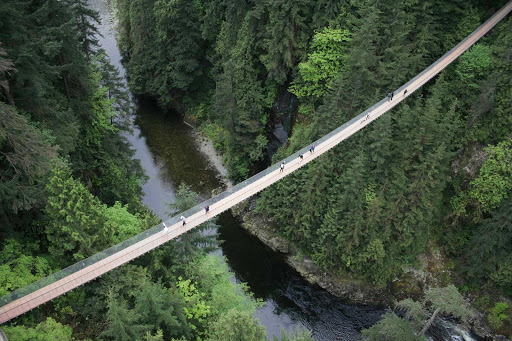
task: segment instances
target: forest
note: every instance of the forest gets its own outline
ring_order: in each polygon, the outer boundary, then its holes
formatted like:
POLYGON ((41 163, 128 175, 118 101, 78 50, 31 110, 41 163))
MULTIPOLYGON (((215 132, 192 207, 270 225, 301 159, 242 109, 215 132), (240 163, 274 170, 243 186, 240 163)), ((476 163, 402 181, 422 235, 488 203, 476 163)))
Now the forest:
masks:
MULTIPOLYGON (((264 191, 257 200, 257 212, 271 219, 280 233, 327 271, 384 287, 411 269, 419 269, 426 254, 441 254, 448 269, 438 288, 427 289, 424 301, 402 300, 376 325, 363 333, 367 340, 422 340, 431 319, 442 313, 467 320, 472 314, 465 305, 466 297, 497 334, 512 335, 512 198, 512 21, 509 16, 436 78, 389 113, 324 156, 264 191)), ((468 0, 338 0, 231 0, 113 0, 119 28, 119 44, 125 59, 131 93, 155 97, 163 108, 175 108, 197 123, 199 129, 215 143, 234 181, 240 181, 301 148, 355 116, 434 62, 504 5, 504 1, 468 0), (289 140, 276 151, 269 148, 275 126, 286 121, 286 108, 293 108, 289 140)), ((88 7, 86 0, 2 0, 0 10, 0 297, 158 224, 161 220, 140 201, 146 177, 123 135, 131 112, 129 95, 96 38, 99 15, 88 7)), ((265 329, 253 316, 258 304, 244 285, 233 283, 225 262, 207 253, 216 247, 214 240, 199 233, 206 225, 40 307, 1 327, 11 340, 267 340, 265 329)), ((169 211, 180 212, 196 204, 199 196, 183 185, 169 211)), ((282 335, 280 340, 312 340, 307 330, 282 335)))
MULTIPOLYGON (((291 241, 320 266, 333 273, 365 280, 378 286, 385 286, 408 271, 424 266, 421 259, 433 254, 442 255, 448 275, 438 281, 455 287, 486 317, 492 329, 505 334, 512 334, 510 301, 512 294, 512 106, 512 23, 509 16, 437 77, 398 107, 321 158, 264 191, 258 199, 258 212, 272 220, 279 234, 291 241)), ((121 49, 127 61, 130 87, 134 92, 156 97, 162 106, 175 108, 197 123, 222 154, 232 178, 239 181, 304 147, 369 107, 421 71, 453 47, 504 5, 506 1, 471 1, 413 0, 400 2, 385 0, 205 1, 117 0, 121 49), (269 148, 274 128, 286 120, 288 107, 292 107, 290 138, 275 152, 269 148)))
MULTIPOLYGON (((160 223, 160 219, 141 202, 142 185, 146 178, 124 135, 129 127, 127 119, 131 114, 129 95, 116 68, 112 66, 105 53, 98 45, 98 13, 90 9, 85 0, 5 0, 0 5, 0 297, 90 256, 160 223)), ((232 275, 222 259, 208 253, 217 247, 215 236, 204 236, 200 230, 213 227, 212 222, 146 255, 1 326, 10 341, 125 340, 157 341, 162 340, 228 340, 235 335, 247 335, 247 340, 268 340, 265 329, 254 316, 258 304, 245 285, 232 282, 232 275)), ((177 200, 168 208, 172 212, 181 212, 198 203, 198 195, 183 185, 178 191, 177 200)), ((311 340, 309 332, 299 330, 281 335, 282 340, 311 340)))

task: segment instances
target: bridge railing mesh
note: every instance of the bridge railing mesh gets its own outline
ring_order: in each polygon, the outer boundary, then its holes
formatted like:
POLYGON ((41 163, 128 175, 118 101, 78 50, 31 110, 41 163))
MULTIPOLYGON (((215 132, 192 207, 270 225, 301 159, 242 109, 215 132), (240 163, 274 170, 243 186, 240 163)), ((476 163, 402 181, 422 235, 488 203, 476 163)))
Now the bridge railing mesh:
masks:
MULTIPOLYGON (((71 275, 135 244, 162 231, 162 225, 159 224, 145 231, 105 250, 97 253, 68 267, 8 294, 0 298, 0 307, 22 297, 32 293, 59 280, 71 275)), ((167 226, 171 226, 180 221, 179 216, 183 215, 188 217, 203 210, 205 205, 211 206, 234 193, 238 192, 246 186, 255 182, 279 168, 282 161, 286 164, 296 161, 301 153, 304 154, 309 151, 310 144, 282 160, 246 180, 241 182, 218 195, 208 200, 197 205, 192 208, 169 219, 165 222, 167 226)), ((452 49, 423 71, 394 92, 398 96, 415 81, 447 58, 456 49, 474 36, 477 32, 497 15, 505 16, 508 12, 504 13, 499 11, 452 49)), ((374 105, 334 130, 311 144, 317 146, 323 142, 336 135, 342 132, 354 123, 364 119, 366 115, 386 102, 386 97, 374 105)), ((484 35, 491 27, 483 32, 484 35)))

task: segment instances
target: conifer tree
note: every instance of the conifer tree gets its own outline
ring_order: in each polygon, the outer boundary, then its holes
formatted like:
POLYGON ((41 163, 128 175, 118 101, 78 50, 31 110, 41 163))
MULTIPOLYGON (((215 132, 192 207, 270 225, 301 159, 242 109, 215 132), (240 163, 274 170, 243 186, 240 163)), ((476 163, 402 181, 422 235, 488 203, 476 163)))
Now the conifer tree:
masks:
POLYGON ((490 279, 502 290, 507 294, 512 293, 512 233, 512 200, 508 199, 503 201, 499 208, 491 212, 491 216, 482 221, 473 235, 465 252, 463 253, 470 267, 469 274, 478 278, 490 279))
POLYGON ((14 222, 9 221, 9 215, 34 208, 43 206, 44 198, 44 183, 45 177, 51 168, 51 162, 56 156, 56 148, 46 134, 38 129, 32 124, 13 107, 0 102, 0 194, 2 198, 0 205, 0 216, 4 223, 3 226, 13 226, 14 222))
POLYGON ((297 0, 293 1, 269 1, 267 7, 269 19, 269 23, 266 25, 267 29, 265 33, 264 46, 266 53, 261 58, 268 71, 268 78, 278 84, 282 84, 286 81, 289 72, 301 58, 306 48, 308 38, 311 34, 307 22, 307 15, 310 10, 310 2, 307 0, 297 0))
POLYGON ((157 66, 159 72, 155 73, 154 85, 153 88, 166 104, 170 101, 169 93, 180 90, 192 90, 198 86, 197 81, 201 75, 201 71, 200 64, 204 61, 199 21, 199 10, 195 2, 181 0, 172 2, 162 1, 156 1, 154 6, 156 25, 156 37, 159 45, 165 47, 159 49, 158 61, 163 64, 157 66))
POLYGON ((10 93, 9 82, 9 77, 11 74, 17 72, 12 61, 6 57, 8 55, 4 48, 3 49, 2 44, 0 41, 0 88, 2 89, 3 95, 0 99, 4 98, 7 104, 14 105, 14 99, 10 93))
POLYGON ((188 338, 190 337, 190 333, 184 311, 185 303, 183 296, 177 290, 173 291, 164 287, 160 284, 146 281, 136 299, 134 311, 145 324, 153 326, 149 331, 154 332, 161 328, 167 335, 174 337, 181 337, 182 335, 188 338))
POLYGON ((88 6, 86 0, 67 0, 70 4, 74 14, 78 35, 78 40, 82 46, 82 50, 89 60, 99 46, 97 37, 101 35, 95 25, 100 23, 99 13, 88 6))
POLYGON ((140 339, 144 332, 148 330, 148 326, 141 324, 141 316, 136 313, 135 311, 128 309, 126 302, 117 299, 111 295, 109 296, 107 303, 108 310, 106 315, 107 327, 101 334, 103 336, 115 341, 134 340, 140 339))
POLYGON ((50 244, 49 249, 52 255, 58 258, 63 256, 77 260, 83 259, 110 246, 112 242, 112 237, 115 231, 113 226, 107 223, 107 219, 104 213, 105 208, 86 188, 82 183, 72 178, 69 168, 62 166, 55 166, 50 180, 46 187, 48 201, 45 212, 49 220, 45 231, 50 244))

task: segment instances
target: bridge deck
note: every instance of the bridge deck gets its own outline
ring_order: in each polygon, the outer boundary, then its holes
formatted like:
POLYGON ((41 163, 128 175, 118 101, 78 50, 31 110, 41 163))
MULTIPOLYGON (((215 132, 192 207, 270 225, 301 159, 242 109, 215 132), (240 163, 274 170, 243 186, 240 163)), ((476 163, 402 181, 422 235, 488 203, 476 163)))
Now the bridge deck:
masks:
POLYGON ((173 217, 166 222, 169 227, 169 232, 165 234, 159 225, 141 234, 48 277, 16 291, 0 299, 0 325, 87 282, 92 280, 113 269, 148 252, 185 232, 223 212, 276 182, 333 148, 339 143, 362 129, 398 104, 427 82, 450 64, 492 28, 512 10, 512 0, 511 0, 480 27, 450 51, 414 78, 394 92, 396 96, 390 101, 384 99, 327 135, 315 142, 315 153, 309 153, 309 145, 286 159, 285 167, 283 173, 279 169, 279 163, 205 202, 184 213, 187 218, 187 224, 183 226, 178 217, 173 217), (210 210, 207 215, 202 208, 206 205, 210 205, 210 210), (304 154, 304 159, 300 162, 298 158, 298 154, 304 154), (407 88, 407 95, 402 94, 407 88), (364 118, 369 114, 369 119, 364 118))

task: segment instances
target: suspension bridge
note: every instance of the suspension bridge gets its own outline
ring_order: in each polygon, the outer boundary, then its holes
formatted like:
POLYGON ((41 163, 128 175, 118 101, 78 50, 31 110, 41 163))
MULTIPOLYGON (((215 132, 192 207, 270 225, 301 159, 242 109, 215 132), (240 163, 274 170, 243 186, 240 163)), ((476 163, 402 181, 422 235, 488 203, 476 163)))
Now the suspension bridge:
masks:
POLYGON ((138 235, 25 287, 14 291, 0 299, 0 324, 4 323, 84 284, 154 249, 227 210, 244 200, 259 192, 317 158, 374 121, 408 97, 444 69, 489 31, 512 11, 512 0, 511 0, 483 24, 451 50, 411 80, 394 91, 395 95, 392 100, 385 98, 338 128, 313 143, 315 147, 313 154, 309 152, 309 145, 284 160, 285 164, 284 169, 280 170, 281 161, 220 194, 180 214, 186 217, 187 222, 184 226, 178 216, 171 218, 165 222, 169 231, 164 231, 161 224, 147 230, 138 235), (205 213, 204 206, 209 206, 209 212, 205 213), (299 159, 299 155, 303 155, 303 159, 299 159))

